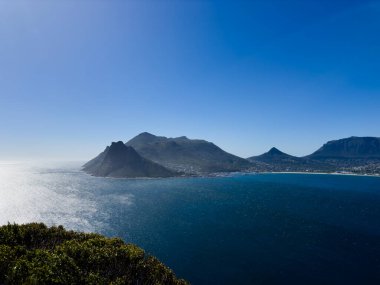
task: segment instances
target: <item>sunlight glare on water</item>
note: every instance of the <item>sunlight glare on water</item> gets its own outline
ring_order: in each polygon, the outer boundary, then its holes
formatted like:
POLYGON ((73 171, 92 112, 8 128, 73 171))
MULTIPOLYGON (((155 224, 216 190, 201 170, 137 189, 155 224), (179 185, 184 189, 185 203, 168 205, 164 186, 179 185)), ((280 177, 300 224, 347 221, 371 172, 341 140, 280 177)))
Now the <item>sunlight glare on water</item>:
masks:
POLYGON ((48 171, 30 164, 12 163, 4 162, 0 164, 0 224, 13 223, 43 222, 50 225, 63 225, 68 228, 86 231, 93 231, 97 227, 101 226, 96 224, 92 217, 96 211, 96 202, 89 196, 81 195, 78 182, 75 176, 71 174, 70 179, 67 179, 67 174, 64 170, 54 169, 48 171))

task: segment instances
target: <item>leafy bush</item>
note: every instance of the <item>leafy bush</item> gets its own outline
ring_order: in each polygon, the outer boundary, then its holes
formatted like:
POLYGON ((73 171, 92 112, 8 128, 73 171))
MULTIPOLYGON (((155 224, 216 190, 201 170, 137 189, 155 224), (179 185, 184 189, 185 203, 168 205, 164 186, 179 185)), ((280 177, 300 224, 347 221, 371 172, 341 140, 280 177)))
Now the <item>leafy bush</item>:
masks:
POLYGON ((177 279, 173 272, 154 257, 147 256, 143 250, 134 245, 125 243, 119 238, 107 238, 97 234, 90 234, 67 231, 61 226, 50 228, 40 222, 22 225, 10 224, 0 227, 0 284, 107 284, 119 285, 126 284, 189 284, 185 281, 177 279))

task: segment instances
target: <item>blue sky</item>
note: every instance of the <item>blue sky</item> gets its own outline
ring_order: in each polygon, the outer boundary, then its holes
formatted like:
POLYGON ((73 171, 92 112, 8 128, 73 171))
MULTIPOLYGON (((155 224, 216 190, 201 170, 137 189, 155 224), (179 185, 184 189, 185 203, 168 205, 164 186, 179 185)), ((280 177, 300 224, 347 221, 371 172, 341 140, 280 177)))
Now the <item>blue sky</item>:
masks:
POLYGON ((262 153, 273 146, 294 155, 307 155, 329 140, 352 136, 380 136, 380 1, 295 1, 205 1, 186 0, 130 1, 0 1, 0 160, 23 159, 62 159, 85 160, 94 156, 113 140, 126 140, 143 131, 171 137, 185 135, 191 138, 202 138, 213 142, 230 152, 245 157, 262 153))

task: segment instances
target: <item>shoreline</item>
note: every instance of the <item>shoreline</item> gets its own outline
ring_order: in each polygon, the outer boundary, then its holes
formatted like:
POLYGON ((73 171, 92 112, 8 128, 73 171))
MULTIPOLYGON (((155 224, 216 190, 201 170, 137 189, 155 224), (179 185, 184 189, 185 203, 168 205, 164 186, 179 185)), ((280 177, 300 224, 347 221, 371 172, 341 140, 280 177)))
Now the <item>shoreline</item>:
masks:
POLYGON ((166 177, 118 177, 100 176, 96 176, 81 169, 80 168, 80 172, 81 172, 91 177, 96 178, 118 179, 133 180, 140 180, 138 179, 147 180, 151 180, 176 179, 199 178, 215 178, 237 176, 265 174, 292 174, 315 175, 331 175, 348 176, 371 177, 375 177, 380 178, 380 174, 364 174, 346 173, 330 172, 332 173, 326 172, 312 172, 290 171, 288 172, 284 171, 272 172, 268 171, 260 172, 233 172, 213 173, 202 175, 203 174, 197 175, 189 175, 166 177))
POLYGON ((380 174, 364 174, 346 173, 339 173, 331 172, 333 173, 323 172, 288 172, 280 171, 278 172, 257 172, 257 174, 302 174, 321 175, 331 175, 350 176, 354 176, 371 177, 375 177, 380 178, 380 174))

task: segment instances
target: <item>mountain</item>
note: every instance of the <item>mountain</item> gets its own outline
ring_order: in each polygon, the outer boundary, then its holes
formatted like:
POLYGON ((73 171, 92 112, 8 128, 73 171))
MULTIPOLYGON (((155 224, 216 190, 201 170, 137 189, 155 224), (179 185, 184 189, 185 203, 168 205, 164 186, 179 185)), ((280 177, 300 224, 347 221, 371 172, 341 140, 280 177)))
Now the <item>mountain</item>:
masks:
POLYGON ((303 157, 295 157, 282 152, 275 148, 261 155, 248 158, 250 162, 262 163, 254 170, 259 171, 278 171, 320 172, 340 172, 363 173, 370 174, 379 173, 380 167, 380 138, 370 137, 351 137, 338 140, 330 141, 325 144, 319 149, 310 155, 303 157))
POLYGON ((319 149, 312 154, 308 156, 308 158, 317 159, 380 159, 380 138, 372 137, 351 137, 342 139, 330 141, 325 144, 319 149))
POLYGON ((169 138, 161 136, 156 136, 146 132, 138 135, 126 143, 127 146, 131 146, 141 155, 146 158, 164 166, 174 171, 180 171, 189 174, 203 174, 221 172, 227 172, 240 171, 249 169, 251 165, 249 161, 226 152, 214 144, 205 140, 189 139, 185 136, 174 138, 169 138))
POLYGON ((111 146, 107 146, 105 150, 95 158, 86 163, 83 167, 83 170, 88 173, 95 176, 106 177, 126 178, 147 177, 167 177, 178 176, 179 174, 166 168, 143 157, 136 152, 134 148, 130 146, 126 146, 123 142, 119 141, 120 142, 113 142, 111 146))
POLYGON ((248 158, 249 161, 253 161, 270 162, 270 163, 277 162, 282 162, 287 161, 289 162, 294 161, 298 161, 301 159, 300 158, 293 156, 292 156, 281 151, 274 147, 267 152, 261 155, 248 158))
POLYGON ((156 136, 146 132, 138 135, 125 144, 120 141, 109 146, 100 154, 82 167, 84 171, 95 176, 108 177, 169 177, 183 175, 204 175, 221 172, 249 171, 254 172, 265 172, 269 171, 278 172, 345 172, 365 174, 380 174, 380 138, 372 137, 352 137, 328 142, 312 154, 304 157, 296 157, 285 153, 274 147, 264 154, 244 159, 226 152, 214 144, 205 140, 189 139, 185 136, 174 138, 169 138, 162 136, 156 136))
POLYGON ((292 156, 281 151, 274 147, 267 152, 261 155, 249 157, 248 160, 252 163, 258 164, 258 168, 255 170, 260 171, 307 171, 316 167, 315 163, 308 159, 299 158, 299 157, 292 156))

